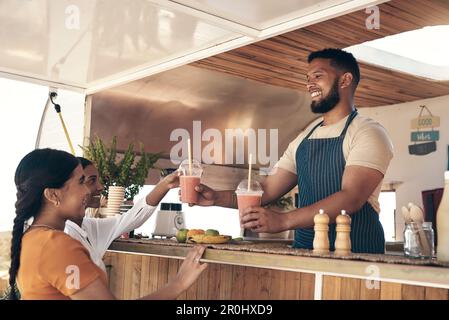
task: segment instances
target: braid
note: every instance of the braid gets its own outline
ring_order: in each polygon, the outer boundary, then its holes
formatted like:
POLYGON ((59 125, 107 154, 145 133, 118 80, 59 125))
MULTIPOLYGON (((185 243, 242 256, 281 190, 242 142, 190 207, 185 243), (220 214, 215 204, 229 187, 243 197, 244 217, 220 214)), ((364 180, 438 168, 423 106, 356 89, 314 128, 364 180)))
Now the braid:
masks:
POLYGON ((22 239, 25 220, 20 216, 18 214, 14 220, 14 224, 12 233, 11 250, 11 263, 9 271, 9 282, 10 288, 9 295, 9 299, 14 300, 18 299, 15 288, 16 280, 16 276, 19 268, 20 262, 21 243, 22 239))
POLYGON ((17 199, 15 206, 16 206, 16 216, 14 220, 14 224, 12 233, 11 248, 11 263, 9 271, 9 283, 10 287, 9 298, 13 301, 18 299, 15 288, 16 286, 16 278, 20 263, 21 246, 25 221, 37 214, 41 204, 40 194, 34 195, 38 197, 31 197, 24 192, 23 189, 18 186, 17 199))

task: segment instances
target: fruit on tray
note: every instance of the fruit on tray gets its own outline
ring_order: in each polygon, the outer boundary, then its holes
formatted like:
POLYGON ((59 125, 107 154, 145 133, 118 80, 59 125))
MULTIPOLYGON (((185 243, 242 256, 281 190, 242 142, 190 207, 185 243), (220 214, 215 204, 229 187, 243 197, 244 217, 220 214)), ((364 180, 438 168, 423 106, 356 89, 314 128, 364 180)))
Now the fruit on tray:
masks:
POLYGON ((188 238, 188 242, 203 244, 221 244, 229 242, 232 238, 231 236, 223 235, 212 235, 199 234, 195 235, 192 235, 194 236, 188 238))
POLYGON ((182 229, 178 230, 178 231, 176 235, 176 238, 178 242, 182 243, 186 242, 187 238, 187 234, 189 230, 187 229, 182 229))
POLYGON ((212 236, 216 236, 220 235, 219 232, 219 231, 212 229, 208 229, 205 231, 205 235, 212 236))
POLYGON ((205 231, 201 229, 190 229, 192 230, 188 230, 187 235, 187 239, 188 239, 193 236, 196 235, 201 235, 205 233, 205 231))

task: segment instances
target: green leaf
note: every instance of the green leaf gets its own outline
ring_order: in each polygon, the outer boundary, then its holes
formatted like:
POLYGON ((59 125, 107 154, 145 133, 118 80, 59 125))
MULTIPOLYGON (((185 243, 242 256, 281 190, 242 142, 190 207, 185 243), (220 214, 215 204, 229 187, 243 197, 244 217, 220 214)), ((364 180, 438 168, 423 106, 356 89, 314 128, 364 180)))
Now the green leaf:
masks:
POLYGON ((153 153, 145 153, 144 145, 140 143, 140 155, 137 160, 136 154, 134 150, 134 144, 131 142, 120 161, 119 156, 120 153, 117 149, 117 138, 115 135, 107 148, 99 136, 90 142, 89 146, 81 147, 84 152, 84 156, 93 162, 99 171, 100 179, 105 188, 103 193, 107 198, 109 186, 117 185, 125 187, 125 198, 129 200, 134 198, 144 184, 150 170, 161 156, 161 153, 151 154, 153 153))

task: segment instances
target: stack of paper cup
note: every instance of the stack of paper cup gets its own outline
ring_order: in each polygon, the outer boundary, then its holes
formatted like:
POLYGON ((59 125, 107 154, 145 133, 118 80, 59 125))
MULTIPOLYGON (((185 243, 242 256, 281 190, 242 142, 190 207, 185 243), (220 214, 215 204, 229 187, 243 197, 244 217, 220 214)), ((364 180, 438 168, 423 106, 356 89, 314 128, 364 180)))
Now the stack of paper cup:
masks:
POLYGON ((105 215, 108 216, 114 216, 118 214, 120 214, 120 207, 122 204, 124 200, 125 189, 124 187, 116 186, 111 186, 109 187, 108 198, 108 202, 107 207, 105 211, 105 215))

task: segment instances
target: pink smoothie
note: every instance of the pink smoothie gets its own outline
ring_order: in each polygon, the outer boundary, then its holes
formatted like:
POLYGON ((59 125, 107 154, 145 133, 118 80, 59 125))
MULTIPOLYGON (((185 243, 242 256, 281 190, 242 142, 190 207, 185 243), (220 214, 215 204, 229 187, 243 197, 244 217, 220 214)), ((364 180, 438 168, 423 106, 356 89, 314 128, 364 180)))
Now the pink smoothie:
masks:
POLYGON ((261 206, 261 202, 262 194, 238 194, 237 197, 238 206, 240 217, 243 213, 246 208, 250 207, 259 207, 261 206))
POLYGON ((197 191, 195 191, 195 187, 199 185, 200 183, 200 177, 194 176, 180 176, 181 197, 181 201, 185 203, 189 203, 194 204, 198 202, 198 197, 199 195, 197 191))

